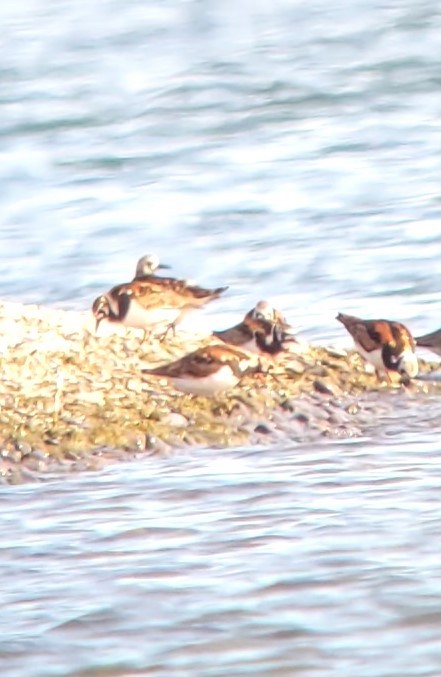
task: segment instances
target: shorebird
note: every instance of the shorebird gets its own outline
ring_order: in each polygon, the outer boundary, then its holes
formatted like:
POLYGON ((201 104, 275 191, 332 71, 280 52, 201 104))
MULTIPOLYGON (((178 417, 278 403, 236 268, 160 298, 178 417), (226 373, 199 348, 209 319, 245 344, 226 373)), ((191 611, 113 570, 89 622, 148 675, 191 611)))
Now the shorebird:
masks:
POLYGON ((435 331, 416 338, 415 340, 418 347, 423 347, 428 349, 439 356, 441 356, 441 328, 435 331))
POLYGON ((167 277, 159 277, 151 274, 143 277, 135 277, 131 282, 117 285, 104 294, 95 299, 92 306, 92 311, 96 321, 96 332, 103 319, 130 327, 143 329, 145 334, 164 329, 161 339, 164 339, 171 330, 175 334, 176 325, 180 323, 188 312, 201 307, 207 303, 219 297, 229 287, 221 287, 213 289, 208 289, 189 284, 184 280, 167 277))
POLYGON ((169 265, 161 263, 158 256, 154 254, 149 254, 141 257, 138 261, 136 266, 136 270, 134 279, 138 279, 146 277, 153 276, 157 270, 170 269, 169 265))
POLYGON ((241 349, 260 354, 275 356, 287 348, 288 344, 297 341, 290 331, 291 327, 286 322, 282 315, 265 301, 260 301, 256 306, 248 312, 240 323, 226 330, 214 331, 213 335, 228 344, 236 346, 241 349))
POLYGON ((292 327, 286 321, 284 316, 277 310, 266 300, 262 300, 257 303, 255 307, 250 310, 246 315, 246 317, 250 318, 267 320, 272 323, 277 324, 284 328, 289 329, 292 327))
POLYGON ((152 369, 143 369, 142 374, 149 377, 164 377, 179 391, 190 394, 210 397, 235 386, 245 374, 258 372, 262 370, 258 357, 242 351, 234 347, 218 344, 212 344, 194 351, 175 361, 152 369))
POLYGON ((336 319, 342 323, 353 338, 357 350, 365 360, 371 363, 375 368, 377 379, 381 378, 383 372, 389 385, 391 381, 389 372, 393 371, 412 379, 418 372, 418 362, 415 353, 415 341, 408 329, 402 324, 398 322, 385 320, 364 320, 357 317, 339 313, 336 319))

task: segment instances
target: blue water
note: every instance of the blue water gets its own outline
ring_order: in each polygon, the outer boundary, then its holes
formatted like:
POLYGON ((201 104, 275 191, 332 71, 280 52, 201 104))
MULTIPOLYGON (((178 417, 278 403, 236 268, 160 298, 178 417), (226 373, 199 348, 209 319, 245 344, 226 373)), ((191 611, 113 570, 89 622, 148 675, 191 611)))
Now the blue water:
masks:
MULTIPOLYGON (((308 341, 351 345, 334 317, 337 311, 402 320, 416 333, 439 327, 441 208, 439 185, 440 127, 441 15, 438 2, 359 2, 208 0, 129 1, 5 0, 0 4, 0 268, 2 298, 83 310, 100 291, 131 278, 138 256, 154 251, 180 275, 208 285, 230 285, 229 293, 206 311, 206 322, 220 329, 264 297, 275 303, 308 341)), ((2 488, 1 674, 10 677, 115 675, 334 675, 352 677, 438 675, 440 671, 439 478, 439 427, 436 400, 409 417, 379 418, 362 440, 283 449, 198 453, 119 466, 101 473, 49 479, 38 485, 2 488)))
POLYGON ((440 660, 441 579, 439 572, 439 447, 408 434, 403 441, 383 438, 381 452, 365 440, 281 450, 276 454, 240 451, 210 452, 116 467, 106 472, 17 488, 3 497, 2 564, 3 581, 0 650, 7 675, 205 675, 251 674, 256 675, 438 675, 440 660))

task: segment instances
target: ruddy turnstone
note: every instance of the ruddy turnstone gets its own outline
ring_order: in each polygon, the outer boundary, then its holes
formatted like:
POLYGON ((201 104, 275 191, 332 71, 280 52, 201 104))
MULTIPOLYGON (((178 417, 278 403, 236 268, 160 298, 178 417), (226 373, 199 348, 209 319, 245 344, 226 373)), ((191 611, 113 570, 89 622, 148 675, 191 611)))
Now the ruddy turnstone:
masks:
POLYGON ((146 376, 161 377, 166 378, 179 391, 190 394, 210 397, 235 386, 246 373, 255 373, 261 371, 261 366, 257 355, 251 355, 231 346, 212 344, 194 351, 175 361, 152 369, 143 369, 142 373, 146 376))
POLYGON ((228 329, 221 331, 214 331, 213 335, 226 343, 254 353, 275 356, 284 351, 288 343, 295 341, 295 337, 289 332, 290 326, 285 321, 282 315, 266 302, 260 301, 257 306, 248 312, 240 323, 228 329))
POLYGON ((418 347, 422 347, 426 348, 430 350, 437 355, 441 356, 441 328, 435 331, 419 337, 414 338, 418 347))
POLYGON ((415 353, 415 341, 408 329, 402 324, 398 322, 385 320, 365 320, 345 314, 339 313, 336 319, 342 323, 353 338, 357 350, 363 358, 374 366, 378 379, 383 372, 389 385, 391 381, 389 371, 393 371, 412 379, 418 372, 418 362, 415 353))
POLYGON ((176 325, 181 322, 188 312, 201 307, 210 301, 219 297, 228 287, 221 287, 213 289, 207 289, 194 285, 190 285, 186 281, 168 277, 158 277, 150 275, 135 279, 128 283, 118 285, 96 299, 92 306, 92 311, 96 321, 96 331, 103 319, 130 327, 143 329, 145 333, 165 329, 162 338, 166 336, 170 330, 174 333, 176 325))
POLYGON ((141 257, 138 261, 136 266, 136 270, 134 279, 138 279, 154 275, 157 270, 170 269, 170 266, 162 263, 161 264, 158 256, 154 254, 149 254, 141 257))
POLYGON ((291 327, 286 321, 283 315, 272 306, 269 302, 265 300, 260 300, 256 305, 256 306, 247 313, 246 317, 250 318, 266 320, 270 322, 284 327, 282 328, 290 329, 291 327))

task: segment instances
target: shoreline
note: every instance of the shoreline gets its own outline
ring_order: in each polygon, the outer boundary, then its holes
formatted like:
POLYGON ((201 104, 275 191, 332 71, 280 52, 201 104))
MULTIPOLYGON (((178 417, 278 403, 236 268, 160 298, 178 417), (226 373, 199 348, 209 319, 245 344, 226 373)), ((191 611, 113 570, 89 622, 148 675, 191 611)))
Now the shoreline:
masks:
MULTIPOLYGON (((366 372, 362 359, 353 351, 347 353, 330 348, 311 346, 299 353, 288 353, 262 378, 247 376, 236 387, 216 399, 197 398, 178 393, 162 379, 141 379, 141 369, 173 360, 213 340, 209 335, 193 336, 179 332, 171 341, 163 344, 156 341, 141 343, 142 331, 112 326, 106 328, 101 336, 93 336, 93 317, 89 311, 66 311, 49 307, 0 302, 0 351, 2 363, 2 378, 0 384, 0 482, 15 483, 41 479, 46 472, 97 470, 109 464, 142 457, 148 454, 169 454, 180 448, 286 445, 326 438, 360 437, 375 421, 381 408, 407 405, 427 394, 440 392, 440 384, 412 382, 411 386, 388 389, 378 384, 374 375, 366 372)), ((429 372, 439 365, 419 359, 420 371, 429 372)))

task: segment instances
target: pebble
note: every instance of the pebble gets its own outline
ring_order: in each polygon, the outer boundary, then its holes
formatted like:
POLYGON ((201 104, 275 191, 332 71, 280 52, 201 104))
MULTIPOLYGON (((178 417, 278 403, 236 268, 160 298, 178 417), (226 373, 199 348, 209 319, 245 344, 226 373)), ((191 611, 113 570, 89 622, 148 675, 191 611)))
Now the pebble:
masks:
POLYGON ((289 373, 296 375, 301 375, 305 372, 306 368, 305 364, 303 363, 299 360, 293 360, 288 363, 285 368, 286 373, 291 374, 289 373))
POLYGON ((127 383, 127 388, 128 390, 133 392, 140 393, 143 391, 143 385, 142 381, 135 379, 129 379, 127 383))
POLYGON ((326 395, 334 395, 334 391, 333 390, 328 384, 321 380, 317 379, 313 381, 313 386, 316 392, 326 395))
POLYGON ((335 357, 340 357, 345 358, 348 356, 348 352, 346 350, 333 347, 327 347, 326 351, 330 356, 335 357))
POLYGON ((77 400, 81 400, 84 403, 93 404, 104 407, 105 403, 105 399, 103 393, 100 391, 94 391, 90 392, 82 391, 77 394, 77 400))
POLYGON ((325 367, 322 365, 318 364, 308 370, 310 375, 323 378, 329 376, 329 370, 325 367))
POLYGON ((307 425, 309 422, 309 417, 306 415, 302 413, 295 413, 291 420, 295 422, 303 425, 307 425))
POLYGON ((183 415, 176 412, 170 412, 164 416, 161 421, 162 424, 166 425, 171 427, 184 428, 188 427, 189 423, 188 419, 183 415))
POLYGON ((272 433, 273 432, 267 424, 261 424, 263 423, 259 424, 254 428, 254 432, 263 435, 268 435, 272 433))

